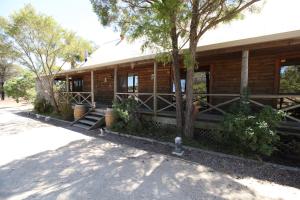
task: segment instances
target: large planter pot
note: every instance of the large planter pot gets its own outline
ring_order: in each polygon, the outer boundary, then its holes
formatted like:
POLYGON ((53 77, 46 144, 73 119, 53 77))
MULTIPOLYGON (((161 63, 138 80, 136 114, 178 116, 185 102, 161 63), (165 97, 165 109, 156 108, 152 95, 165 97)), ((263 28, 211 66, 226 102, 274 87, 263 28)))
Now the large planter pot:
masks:
POLYGON ((197 101, 193 103, 193 112, 192 116, 193 114, 193 119, 196 119, 198 112, 199 114, 200 107, 201 109, 200 103, 201 102, 197 101))
POLYGON ((83 116, 88 110, 88 108, 84 105, 80 104, 76 104, 78 105, 75 105, 74 110, 74 119, 77 120, 83 116))
POLYGON ((107 108, 105 112, 105 119, 106 127, 110 128, 112 125, 114 121, 113 112, 114 111, 110 108, 107 108))

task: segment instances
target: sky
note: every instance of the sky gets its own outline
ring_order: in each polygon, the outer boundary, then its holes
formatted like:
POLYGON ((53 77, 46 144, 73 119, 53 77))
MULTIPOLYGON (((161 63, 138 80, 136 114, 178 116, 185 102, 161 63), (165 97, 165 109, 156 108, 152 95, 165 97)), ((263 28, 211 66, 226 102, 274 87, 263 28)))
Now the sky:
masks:
MULTIPOLYGON (((142 53, 140 49, 141 41, 130 43, 123 41, 118 45, 111 41, 115 41, 120 38, 119 33, 114 32, 111 28, 103 28, 100 24, 96 15, 93 11, 89 0, 0 0, 0 16, 8 17, 12 12, 16 11, 29 3, 34 6, 37 11, 53 17, 61 26, 75 32, 80 36, 88 40, 95 42, 100 48, 91 55, 85 65, 85 66, 97 64, 100 62, 107 62, 141 56, 151 53, 151 49, 142 53)), ((261 10, 259 13, 253 14, 246 13, 244 19, 221 25, 215 29, 208 32, 200 39, 198 46, 206 45, 253 37, 296 30, 300 30, 300 0, 265 0, 265 5, 260 4, 261 10)))
POLYGON ((0 16, 8 17, 12 12, 16 11, 21 8, 25 5, 29 3, 33 5, 36 10, 40 12, 53 17, 63 27, 76 32, 79 35, 83 37, 88 40, 94 41, 95 43, 99 45, 108 41, 114 40, 119 38, 119 34, 114 32, 109 28, 103 28, 100 24, 95 13, 93 12, 91 4, 89 0, 0 0, 0 16))
MULTIPOLYGON (((259 14, 247 14, 244 20, 236 21, 230 24, 223 25, 205 35, 201 40, 201 44, 208 44, 244 38, 293 30, 300 29, 300 0, 265 0, 266 2, 259 14)), ((54 17, 62 26, 75 32, 86 39, 94 42, 99 45, 119 38, 119 34, 114 32, 109 28, 103 28, 99 22, 96 15, 93 11, 89 0, 0 0, 0 16, 8 17, 12 12, 17 10, 29 3, 33 5, 38 11, 54 17)))

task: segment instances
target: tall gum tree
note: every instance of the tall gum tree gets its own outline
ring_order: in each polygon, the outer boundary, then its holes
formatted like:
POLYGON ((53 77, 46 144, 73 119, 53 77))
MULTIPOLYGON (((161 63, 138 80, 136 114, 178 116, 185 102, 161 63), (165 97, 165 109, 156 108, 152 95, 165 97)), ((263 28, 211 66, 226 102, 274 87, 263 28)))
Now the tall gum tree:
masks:
POLYGON ((184 134, 188 137, 193 137, 193 129, 194 122, 192 117, 193 109, 193 81, 194 67, 198 64, 196 58, 196 53, 197 45, 201 37, 209 30, 215 27, 221 23, 228 22, 241 16, 242 11, 248 9, 251 11, 255 11, 254 4, 261 0, 193 0, 191 1, 185 1, 190 9, 190 21, 188 22, 190 25, 188 32, 189 32, 189 43, 188 54, 186 63, 187 71, 186 77, 187 81, 186 89, 186 114, 185 121, 184 134))
POLYGON ((81 38, 76 36, 73 32, 68 31, 60 26, 52 17, 36 12, 34 8, 30 5, 25 5, 22 9, 10 15, 9 19, 1 19, 2 22, 5 21, 5 23, 1 23, 5 33, 9 38, 14 50, 17 54, 17 62, 26 67, 34 73, 45 96, 48 96, 50 101, 53 106, 55 111, 59 112, 58 102, 55 97, 55 93, 53 85, 53 81, 55 77, 55 74, 62 70, 62 67, 68 62, 76 62, 78 56, 83 55, 88 45, 88 41, 83 43, 81 38), (80 44, 84 44, 84 46, 80 46, 80 44), (75 43, 79 45, 72 45, 75 43))
POLYGON ((173 78, 175 87, 176 107, 177 134, 181 135, 183 128, 183 120, 182 97, 180 81, 180 68, 179 51, 182 47, 184 43, 184 40, 179 40, 187 34, 186 29, 187 25, 185 22, 187 17, 185 4, 180 0, 164 0, 160 1, 144 0, 91 0, 95 12, 104 26, 112 26, 122 34, 126 36, 131 40, 144 39, 144 43, 141 49, 149 48, 157 51, 157 60, 164 62, 171 62, 172 64, 173 78), (182 45, 178 42, 181 41, 182 45))

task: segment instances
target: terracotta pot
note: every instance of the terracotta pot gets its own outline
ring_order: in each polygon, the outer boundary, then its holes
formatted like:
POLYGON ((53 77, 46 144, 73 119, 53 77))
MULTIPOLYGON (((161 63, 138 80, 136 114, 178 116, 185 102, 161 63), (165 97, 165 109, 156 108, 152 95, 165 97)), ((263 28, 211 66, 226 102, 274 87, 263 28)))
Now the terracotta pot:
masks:
POLYGON ((201 106, 200 107, 200 102, 197 101, 193 103, 193 119, 195 119, 196 118, 198 113, 201 106))
POLYGON ((84 105, 80 104, 76 104, 78 105, 75 105, 74 110, 74 119, 77 120, 83 116, 88 110, 88 108, 84 105))
POLYGON ((110 128, 112 125, 114 121, 113 112, 114 111, 110 108, 107 108, 105 112, 105 119, 106 127, 110 128))

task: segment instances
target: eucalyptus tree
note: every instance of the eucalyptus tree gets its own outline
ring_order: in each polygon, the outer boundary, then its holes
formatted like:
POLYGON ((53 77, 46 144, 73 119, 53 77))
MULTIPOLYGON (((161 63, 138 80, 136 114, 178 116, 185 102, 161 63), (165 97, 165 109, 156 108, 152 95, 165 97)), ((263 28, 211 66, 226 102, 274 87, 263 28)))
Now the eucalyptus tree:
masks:
POLYGON ((156 60, 166 63, 172 62, 173 79, 175 87, 176 107, 176 115, 178 135, 181 135, 183 127, 183 119, 182 98, 180 80, 180 73, 179 50, 184 46, 185 42, 182 38, 185 38, 187 23, 185 23, 187 16, 187 8, 181 0, 160 0, 156 1, 152 0, 91 0, 95 12, 98 16, 103 26, 112 26, 113 28, 131 41, 139 39, 143 40, 142 50, 149 48, 157 52, 156 60))
POLYGON ((14 51, 13 52, 12 44, 8 41, 7 37, 4 33, 0 25, 0 86, 1 100, 4 100, 5 96, 4 87, 3 87, 5 82, 9 79, 13 77, 18 75, 19 67, 14 64, 13 63, 15 59, 16 55, 14 51))
MULTIPOLYGON (((237 18, 241 16, 242 12, 247 9, 251 11, 257 10, 253 5, 261 0, 193 0, 191 1, 185 1, 187 5, 190 9, 190 17, 188 21, 189 27, 187 31, 189 32, 189 47, 187 53, 185 57, 185 65, 187 69, 187 73, 186 77, 187 81, 186 89, 186 116, 191 116, 193 112, 193 79, 194 69, 197 64, 202 61, 196 61, 196 52, 199 40, 207 31, 214 28, 221 23, 225 23, 237 18)), ((184 134, 189 137, 193 137, 193 128, 194 122, 191 117, 186 117, 185 120, 184 134)))
POLYGON ((53 105, 55 111, 59 112, 57 101, 55 97, 55 92, 53 86, 53 81, 56 73, 62 70, 62 69, 66 62, 76 61, 76 56, 84 54, 83 52, 85 51, 88 45, 80 46, 79 39, 82 40, 73 33, 61 27, 52 17, 39 13, 30 5, 27 5, 18 11, 13 13, 8 19, 1 19, 6 22, 2 24, 5 32, 8 36, 14 50, 17 54, 17 62, 26 67, 34 73, 38 82, 46 96, 49 96, 51 104, 53 105), (75 43, 76 45, 71 45, 75 43))

